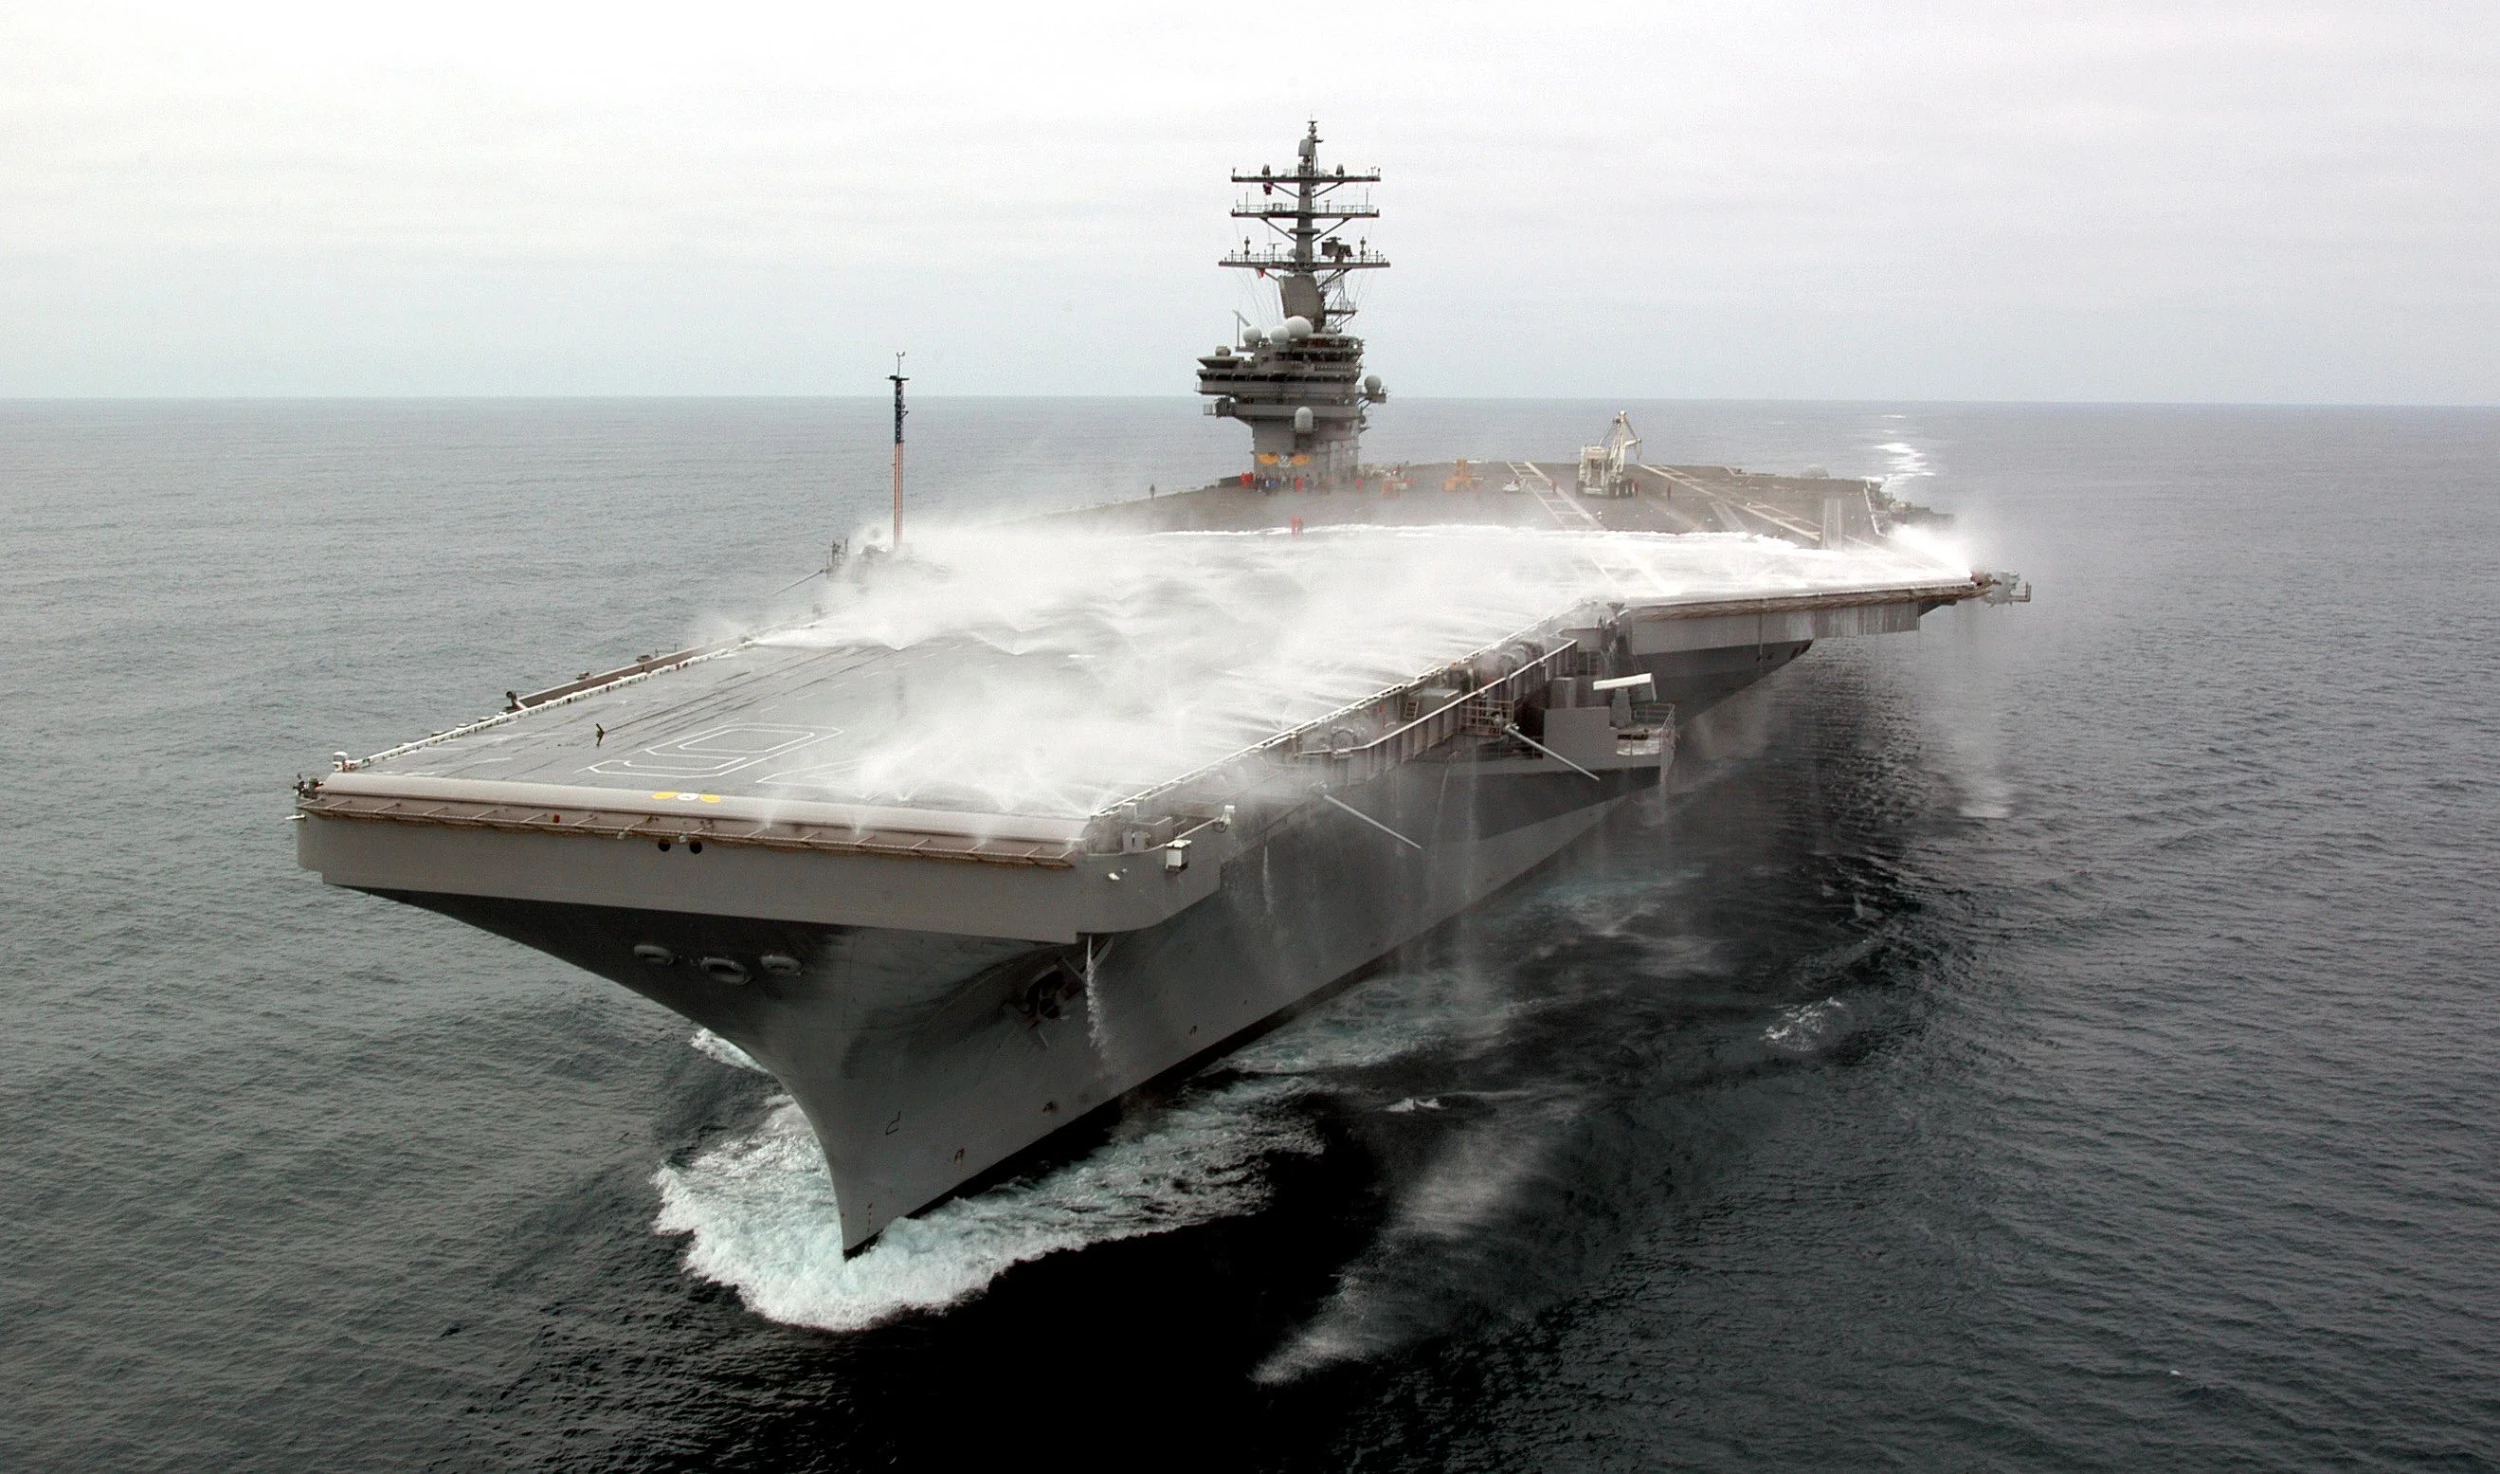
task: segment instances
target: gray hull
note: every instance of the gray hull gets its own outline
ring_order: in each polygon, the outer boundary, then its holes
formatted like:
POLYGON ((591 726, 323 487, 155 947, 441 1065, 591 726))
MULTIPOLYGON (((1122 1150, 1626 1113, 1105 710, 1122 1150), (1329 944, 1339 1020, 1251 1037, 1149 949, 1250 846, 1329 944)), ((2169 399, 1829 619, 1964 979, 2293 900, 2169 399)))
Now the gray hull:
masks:
MULTIPOLYGON (((849 1249, 891 1223, 1004 1169, 1053 1134, 1148 1083, 1229 1048, 1561 851, 1658 778, 1673 752, 1673 724, 1766 677, 1823 637, 1911 630, 1924 610, 1999 586, 1976 577, 1970 583, 1641 605, 1478 652, 1463 679, 1441 669, 1084 820, 792 802, 773 793, 769 766, 728 782, 755 747, 817 736, 787 723, 721 727, 715 688, 741 709, 768 710, 777 688, 824 679, 814 652, 771 651, 661 675, 631 671, 341 771, 299 790, 299 860, 333 883, 431 909, 546 951, 648 996, 739 1046, 789 1088, 825 1149, 849 1249), (580 730, 603 716, 661 723, 629 761, 722 765, 709 792, 657 789, 643 770, 588 784, 616 762, 580 730), (679 682, 680 692, 638 718, 623 698, 648 678, 679 682)), ((833 673, 874 703, 884 656, 863 657, 833 673)))
POLYGON ((380 891, 539 948, 640 992, 740 1046, 791 1090, 826 1151, 849 1249, 868 1242, 890 1221, 952 1194, 1087 1114, 1201 1057, 1222 1051, 1554 855, 1659 778, 1656 760, 1587 777, 1550 762, 1413 762, 1337 797, 1421 849, 1324 800, 1301 803, 1246 837, 1225 862, 1215 894, 1153 927, 1055 945, 1001 938, 400 890, 380 891), (635 947, 663 949, 677 958, 791 956, 804 964, 793 977, 755 970, 746 983, 725 982, 682 960, 663 966, 637 960, 635 947))

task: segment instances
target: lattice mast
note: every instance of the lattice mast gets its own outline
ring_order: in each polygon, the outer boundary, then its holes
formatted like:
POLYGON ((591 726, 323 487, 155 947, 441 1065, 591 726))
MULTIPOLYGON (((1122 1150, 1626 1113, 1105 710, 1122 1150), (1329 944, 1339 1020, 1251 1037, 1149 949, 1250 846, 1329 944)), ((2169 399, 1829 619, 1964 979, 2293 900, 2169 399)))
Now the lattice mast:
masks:
POLYGON ((1357 311, 1347 284, 1352 273, 1390 265, 1363 237, 1349 244, 1339 234, 1351 223, 1379 218, 1367 194, 1339 192, 1379 182, 1380 173, 1323 169, 1318 159, 1319 134, 1313 120, 1300 144, 1292 170, 1233 171, 1232 183, 1258 186, 1258 195, 1245 195, 1230 214, 1265 225, 1276 238, 1264 245, 1249 237, 1218 264, 1252 271, 1277 285, 1282 322, 1274 329, 1244 327, 1238 351, 1230 345, 1200 360, 1200 392, 1211 397, 1207 413, 1242 419, 1253 431, 1253 480, 1267 489, 1332 486, 1351 480, 1357 473, 1366 406, 1387 399, 1378 377, 1361 374, 1362 341, 1344 330, 1357 311))
POLYGON ((1277 281, 1284 317, 1302 316, 1318 331, 1331 331, 1352 318, 1356 309, 1344 285, 1353 271, 1385 268, 1391 263, 1362 239, 1350 246, 1337 236, 1350 222, 1377 219, 1380 214, 1367 197, 1339 199, 1338 190, 1379 183, 1379 172, 1350 173, 1342 166, 1323 172, 1316 155, 1320 139, 1313 120, 1300 144, 1294 172, 1281 174, 1263 165, 1258 173, 1232 172, 1232 183, 1260 186, 1260 196, 1244 198, 1231 212, 1233 218, 1259 221, 1285 242, 1260 248, 1252 239, 1220 261, 1223 267, 1252 270, 1277 281))
POLYGON ((892 524, 891 548, 898 552, 902 546, 904 427, 906 414, 904 386, 909 378, 901 373, 905 354, 899 351, 895 354, 896 371, 888 376, 893 385, 892 524))

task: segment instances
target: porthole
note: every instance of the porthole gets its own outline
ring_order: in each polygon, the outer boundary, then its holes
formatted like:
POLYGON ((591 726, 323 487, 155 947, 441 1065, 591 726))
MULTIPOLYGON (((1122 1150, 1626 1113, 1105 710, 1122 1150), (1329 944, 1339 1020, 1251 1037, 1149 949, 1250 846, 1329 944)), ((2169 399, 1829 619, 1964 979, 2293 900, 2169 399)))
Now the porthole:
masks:
POLYGON ((718 956, 706 956, 701 959, 698 965, 705 974, 716 982, 734 985, 741 985, 748 981, 750 974, 745 964, 733 958, 718 956))

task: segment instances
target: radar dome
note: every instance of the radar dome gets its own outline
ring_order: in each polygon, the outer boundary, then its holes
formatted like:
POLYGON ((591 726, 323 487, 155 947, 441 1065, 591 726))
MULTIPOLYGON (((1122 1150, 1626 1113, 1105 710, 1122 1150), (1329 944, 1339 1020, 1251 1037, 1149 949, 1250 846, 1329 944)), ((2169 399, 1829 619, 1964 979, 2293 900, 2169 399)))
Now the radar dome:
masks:
POLYGON ((1314 330, 1312 322, 1308 318, 1297 315, 1286 318, 1281 331, 1289 338, 1298 340, 1310 336, 1314 330))
POLYGON ((1310 433, 1315 425, 1315 417, 1311 408, 1305 406, 1296 409, 1293 418, 1294 429, 1299 433, 1310 433))
POLYGON ((1253 326, 1245 329, 1243 335, 1245 345, 1254 347, 1263 344, 1267 338, 1264 331, 1258 327, 1253 326))
POLYGON ((1383 380, 1376 374, 1366 376, 1364 380, 1364 388, 1367 394, 1378 396, 1383 390, 1383 380))

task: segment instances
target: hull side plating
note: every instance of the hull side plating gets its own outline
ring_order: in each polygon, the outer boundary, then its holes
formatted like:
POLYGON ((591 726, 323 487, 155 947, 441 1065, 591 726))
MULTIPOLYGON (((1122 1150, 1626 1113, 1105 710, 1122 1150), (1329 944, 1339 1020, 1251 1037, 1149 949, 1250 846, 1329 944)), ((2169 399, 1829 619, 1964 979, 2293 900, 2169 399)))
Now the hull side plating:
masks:
POLYGON ((1263 1026, 1553 856, 1659 777, 1655 764, 1585 776, 1547 764, 1416 762, 1340 795, 1362 818, 1324 800, 1301 803, 1242 836, 1211 895, 1154 927, 1063 943, 393 889, 378 892, 526 943, 627 986, 734 1042, 790 1089, 826 1149, 848 1248, 1014 1158, 1080 1117, 1263 1026), (704 969, 702 959, 736 960, 749 976, 735 983, 704 969), (775 953, 800 962, 796 975, 777 975, 754 964, 775 953))

